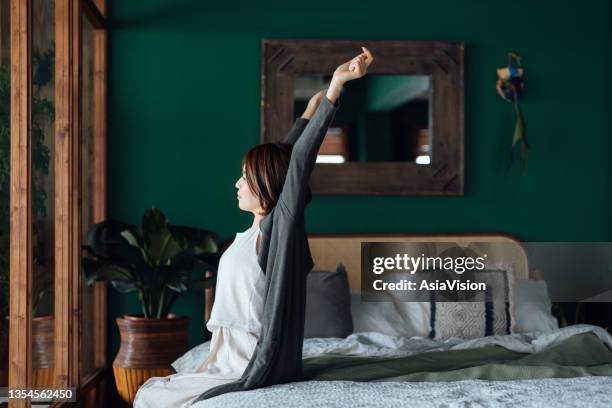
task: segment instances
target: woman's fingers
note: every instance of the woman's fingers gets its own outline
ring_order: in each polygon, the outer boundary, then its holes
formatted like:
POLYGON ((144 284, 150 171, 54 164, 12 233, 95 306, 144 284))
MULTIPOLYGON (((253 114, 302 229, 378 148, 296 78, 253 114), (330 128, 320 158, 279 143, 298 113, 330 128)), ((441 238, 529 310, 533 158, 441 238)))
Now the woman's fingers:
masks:
POLYGON ((371 64, 374 59, 370 51, 365 47, 361 47, 363 51, 363 55, 365 55, 365 61, 368 66, 371 64))
POLYGON ((365 73, 365 66, 363 62, 362 62, 358 64, 358 66, 357 71, 360 76, 363 76, 365 73))
POLYGON ((364 59, 360 59, 357 64, 360 72, 364 75, 367 67, 366 61, 365 63, 364 59))
POLYGON ((357 63, 362 65, 360 70, 364 72, 371 63, 373 61, 373 57, 370 51, 365 47, 361 47, 363 51, 363 52, 351 60, 351 63, 357 63))
POLYGON ((361 58, 355 57, 351 62, 349 66, 349 71, 355 75, 352 75, 356 78, 358 78, 364 75, 366 71, 366 65, 363 59, 361 58))

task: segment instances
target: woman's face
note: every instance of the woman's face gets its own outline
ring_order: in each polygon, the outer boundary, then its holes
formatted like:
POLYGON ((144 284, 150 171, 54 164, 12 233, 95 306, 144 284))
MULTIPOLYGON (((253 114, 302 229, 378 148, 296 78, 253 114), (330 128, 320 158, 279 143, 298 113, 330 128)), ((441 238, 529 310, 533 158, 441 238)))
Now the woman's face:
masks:
POLYGON ((238 205, 241 210, 256 213, 262 212, 261 204, 258 197, 253 193, 248 185, 245 174, 245 170, 244 165, 242 171, 242 176, 238 180, 234 186, 238 189, 237 193, 238 205))

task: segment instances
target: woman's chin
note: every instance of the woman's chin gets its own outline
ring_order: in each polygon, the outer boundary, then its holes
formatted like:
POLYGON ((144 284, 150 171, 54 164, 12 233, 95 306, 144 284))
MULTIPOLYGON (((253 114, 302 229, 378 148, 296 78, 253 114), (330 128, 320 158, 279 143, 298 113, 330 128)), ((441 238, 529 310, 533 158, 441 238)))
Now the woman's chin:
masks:
POLYGON ((238 200, 238 208, 243 211, 248 212, 253 212, 253 209, 251 208, 247 208, 247 204, 249 204, 242 201, 244 200, 238 200))

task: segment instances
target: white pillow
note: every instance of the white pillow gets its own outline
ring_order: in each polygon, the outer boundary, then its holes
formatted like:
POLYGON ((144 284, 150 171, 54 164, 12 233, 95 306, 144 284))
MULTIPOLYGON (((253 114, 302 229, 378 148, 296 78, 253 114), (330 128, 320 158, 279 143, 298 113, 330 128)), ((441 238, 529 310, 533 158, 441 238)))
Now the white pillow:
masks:
POLYGON ((515 298, 514 303, 515 331, 517 333, 540 332, 554 330, 559 328, 558 321, 551 313, 552 304, 548 294, 546 282, 543 280, 529 280, 520 279, 515 280, 514 293, 515 298))
POLYGON ((382 292, 377 294, 381 297, 383 301, 369 302, 361 302, 361 293, 351 293, 351 313, 353 318, 354 332, 359 332, 374 331, 389 335, 409 337, 418 336, 427 337, 430 331, 430 302, 406 302, 394 301, 393 297, 387 293, 382 292))

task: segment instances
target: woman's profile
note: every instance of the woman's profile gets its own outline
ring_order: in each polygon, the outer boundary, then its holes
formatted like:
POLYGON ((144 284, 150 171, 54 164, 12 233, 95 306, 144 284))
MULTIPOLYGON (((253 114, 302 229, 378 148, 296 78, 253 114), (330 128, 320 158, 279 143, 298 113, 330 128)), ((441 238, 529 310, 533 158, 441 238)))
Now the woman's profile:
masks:
POLYGON ((338 99, 345 83, 363 77, 373 60, 371 52, 362 46, 362 53, 337 67, 328 88, 315 94, 310 100, 304 113, 296 121, 283 142, 261 144, 250 149, 243 158, 242 175, 236 183, 238 205, 241 210, 251 212, 254 217, 250 228, 238 233, 221 258, 218 270, 215 299, 210 319, 205 325, 212 333, 209 356, 196 373, 182 374, 150 378, 140 387, 134 401, 134 408, 171 407, 187 407, 196 402, 225 393, 300 380, 302 375, 302 354, 305 308, 306 275, 313 267, 305 228, 304 209, 310 200, 309 179, 315 164, 318 151, 338 107, 338 99))

